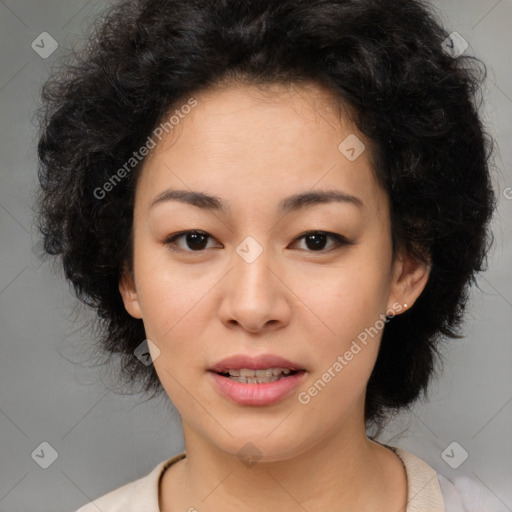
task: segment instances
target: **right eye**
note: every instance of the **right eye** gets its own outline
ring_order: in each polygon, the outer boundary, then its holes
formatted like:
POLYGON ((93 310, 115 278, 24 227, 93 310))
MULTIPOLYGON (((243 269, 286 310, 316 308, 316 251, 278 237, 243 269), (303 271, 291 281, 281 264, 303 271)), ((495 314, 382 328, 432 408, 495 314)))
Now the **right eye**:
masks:
POLYGON ((171 235, 165 239, 164 244, 174 251, 195 252, 200 252, 204 250, 209 238, 214 238, 207 233, 196 230, 190 230, 177 233, 171 235), (183 248, 178 245, 177 241, 183 239, 185 243, 190 249, 183 248))

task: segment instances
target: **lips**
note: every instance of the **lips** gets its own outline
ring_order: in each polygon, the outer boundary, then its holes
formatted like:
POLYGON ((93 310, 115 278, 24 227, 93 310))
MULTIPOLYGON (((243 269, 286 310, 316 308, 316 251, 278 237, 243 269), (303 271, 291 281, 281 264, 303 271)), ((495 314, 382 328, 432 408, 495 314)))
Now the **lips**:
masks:
POLYGON ((265 354, 257 356, 251 356, 243 354, 238 354, 223 359, 208 369, 209 378, 214 388, 224 397, 228 398, 231 402, 244 406, 269 406, 281 401, 290 396, 293 391, 305 379, 307 372, 300 363, 272 354, 265 354))
POLYGON ((250 356, 243 354, 238 354, 222 359, 208 370, 220 374, 224 374, 229 372, 229 370, 239 370, 243 369, 254 370, 266 370, 270 368, 276 368, 287 369, 291 371, 296 371, 305 370, 301 364, 294 362, 273 354, 265 354, 257 356, 250 356))

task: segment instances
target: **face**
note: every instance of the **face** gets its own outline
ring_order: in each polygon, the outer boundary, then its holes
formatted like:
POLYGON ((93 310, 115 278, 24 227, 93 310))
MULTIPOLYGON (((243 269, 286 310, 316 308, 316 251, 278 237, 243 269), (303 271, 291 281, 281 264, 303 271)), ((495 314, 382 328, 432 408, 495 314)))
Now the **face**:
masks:
POLYGON ((425 285, 429 274, 421 264, 403 256, 392 261, 389 198, 377 183, 369 160, 370 143, 345 119, 329 92, 313 84, 298 86, 272 85, 266 92, 245 84, 216 87, 195 96, 195 107, 180 109, 179 123, 150 151, 138 180, 135 199, 133 274, 126 273, 119 285, 127 311, 136 318, 142 317, 156 371, 165 390, 182 417, 185 439, 195 439, 234 456, 250 441, 265 460, 283 460, 310 449, 343 431, 353 433, 362 431, 366 384, 374 366, 386 316, 400 313, 402 303, 412 304, 425 285), (272 383, 236 382, 211 370, 285 368, 292 370, 288 376, 276 371, 278 380, 272 383), (247 360, 221 361, 232 356, 247 356, 247 360), (208 196, 185 196, 192 191, 208 196), (272 360, 272 356, 284 358, 287 362, 272 360))

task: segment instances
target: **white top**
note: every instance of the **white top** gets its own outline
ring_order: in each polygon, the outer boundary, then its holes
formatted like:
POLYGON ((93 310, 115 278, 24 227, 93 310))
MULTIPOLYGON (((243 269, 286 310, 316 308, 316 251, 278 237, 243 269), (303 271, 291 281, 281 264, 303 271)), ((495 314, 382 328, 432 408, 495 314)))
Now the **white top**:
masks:
MULTIPOLYGON (((396 453, 402 461, 406 470, 408 491, 408 500, 406 512, 502 512, 509 511, 508 507, 499 508, 499 500, 490 498, 484 487, 475 480, 468 477, 457 477, 453 482, 438 473, 425 462, 411 453, 399 448, 385 445, 396 453)), ((76 512, 129 512, 161 512, 159 508, 159 486, 161 478, 166 469, 174 463, 186 457, 186 451, 160 463, 146 476, 126 484, 112 491, 81 507, 76 512)))

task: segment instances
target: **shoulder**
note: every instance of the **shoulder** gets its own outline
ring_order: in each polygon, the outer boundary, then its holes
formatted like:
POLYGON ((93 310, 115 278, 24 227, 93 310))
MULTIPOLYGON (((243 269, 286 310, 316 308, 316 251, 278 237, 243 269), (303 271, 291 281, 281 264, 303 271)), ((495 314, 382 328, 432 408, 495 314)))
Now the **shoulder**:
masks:
POLYGON ((139 512, 143 510, 146 512, 160 512, 159 507, 159 482, 162 474, 170 465, 184 457, 184 452, 169 459, 160 462, 151 472, 140 478, 130 482, 101 496, 79 508, 76 512, 98 512, 99 509, 103 512, 139 512))
POLYGON ((115 512, 119 510, 131 501, 131 497, 135 494, 135 490, 140 487, 149 476, 146 476, 142 478, 126 484, 99 497, 94 500, 87 503, 77 510, 76 512, 91 512, 100 510, 106 512, 115 512))
POLYGON ((401 458, 405 466, 408 480, 409 505, 413 511, 433 510, 445 512, 505 512, 511 512, 490 490, 475 478, 460 475, 452 477, 448 477, 438 472, 423 460, 410 452, 400 448, 388 446, 401 458))
POLYGON ((510 509, 503 504, 490 490, 475 478, 463 475, 449 478, 441 474, 438 474, 438 479, 445 504, 446 512, 479 512, 483 511, 494 512, 510 512, 510 509))

